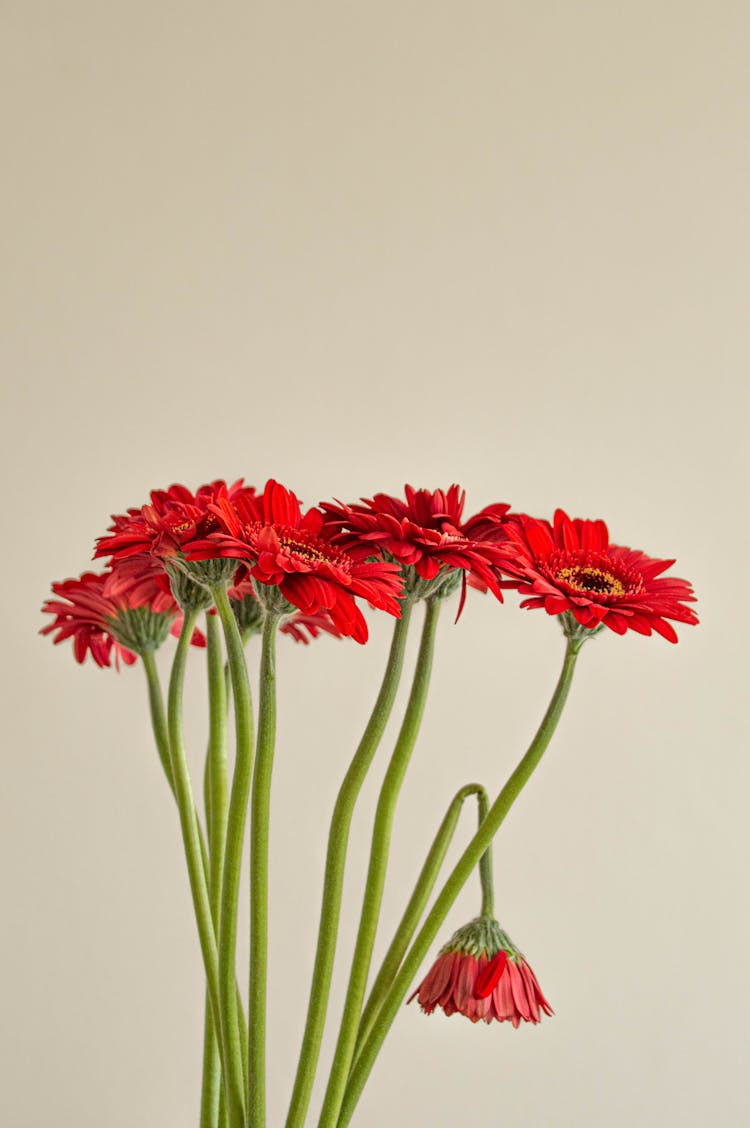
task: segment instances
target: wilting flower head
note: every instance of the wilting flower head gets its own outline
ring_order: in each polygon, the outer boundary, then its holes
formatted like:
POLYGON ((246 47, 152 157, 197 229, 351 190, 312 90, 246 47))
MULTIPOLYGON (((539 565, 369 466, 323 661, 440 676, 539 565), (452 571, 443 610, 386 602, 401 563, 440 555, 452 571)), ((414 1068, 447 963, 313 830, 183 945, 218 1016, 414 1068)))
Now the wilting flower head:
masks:
MULTIPOLYGON (((122 577, 111 572, 100 574, 85 572, 79 578, 53 583, 52 590, 57 599, 48 599, 41 610, 54 616, 54 620, 40 631, 44 635, 54 633, 54 643, 58 644, 68 638, 73 638, 74 655, 81 664, 89 653, 99 667, 109 667, 113 652, 117 666, 121 661, 130 666, 136 659, 136 655, 158 647, 179 622, 178 608, 175 602, 154 585, 149 589, 142 579, 137 586, 124 586, 122 577)), ((199 646, 205 641, 197 631, 192 641, 199 646)))
POLYGON ((412 577, 407 572, 407 585, 419 596, 432 594, 454 578, 460 578, 484 590, 489 588, 500 601, 502 596, 497 569, 509 552, 500 537, 487 537, 485 527, 498 528, 510 506, 502 504, 491 505, 473 518, 462 521, 465 492, 455 483, 447 491, 418 489, 405 485, 405 500, 379 493, 359 504, 322 503, 327 526, 334 532, 334 541, 346 549, 351 544, 368 544, 371 554, 382 554, 413 570, 412 577), (474 529, 481 529, 483 536, 474 536, 474 529))
POLYGON ((448 1016, 459 1012, 474 1022, 510 1021, 516 1029, 522 1020, 536 1024, 541 1020, 541 1014, 552 1015, 553 1011, 543 994, 532 970, 522 954, 494 919, 483 915, 457 931, 440 952, 430 971, 408 1001, 416 997, 423 1011, 429 1015, 439 1006, 448 1016))
POLYGON ((303 515, 297 496, 277 482, 270 479, 261 496, 242 491, 231 498, 222 495, 210 508, 218 519, 221 531, 214 531, 204 540, 195 542, 186 553, 190 560, 221 558, 244 562, 260 597, 266 598, 265 588, 276 589, 284 601, 307 616, 328 615, 336 631, 364 643, 368 637, 365 620, 355 602, 355 597, 362 597, 375 607, 399 617, 402 585, 398 567, 388 561, 366 561, 367 550, 352 544, 347 550, 331 542, 331 530, 324 528, 323 513, 313 507, 303 515))
POLYGON ((687 581, 662 575, 675 561, 650 558, 642 552, 609 543, 608 526, 601 520, 570 519, 562 510, 556 510, 553 524, 524 515, 513 515, 503 529, 517 551, 517 560, 503 566, 508 574, 514 576, 520 593, 529 596, 520 606, 531 608, 543 607, 550 615, 566 614, 582 627, 591 631, 603 625, 620 635, 629 629, 648 636, 655 631, 671 642, 677 642, 677 634, 667 619, 694 625, 698 620, 696 613, 684 604, 695 601, 692 587, 687 581))

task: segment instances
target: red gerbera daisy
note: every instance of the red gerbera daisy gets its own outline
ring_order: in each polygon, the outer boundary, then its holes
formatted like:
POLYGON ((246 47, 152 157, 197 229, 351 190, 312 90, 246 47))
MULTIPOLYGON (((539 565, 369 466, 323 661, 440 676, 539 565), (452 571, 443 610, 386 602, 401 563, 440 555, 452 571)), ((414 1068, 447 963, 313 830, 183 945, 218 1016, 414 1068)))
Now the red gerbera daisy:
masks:
POLYGON ((333 532, 335 542, 348 549, 350 545, 367 545, 372 553, 384 554, 413 570, 417 581, 407 579, 407 585, 419 596, 433 594, 452 576, 461 573, 463 579, 485 590, 489 588, 498 599, 503 600, 497 569, 510 551, 500 538, 474 537, 474 530, 481 528, 484 534, 484 524, 498 525, 510 506, 502 504, 493 505, 466 521, 462 521, 465 492, 455 483, 447 491, 418 489, 405 485, 405 500, 381 493, 354 505, 323 503, 327 524, 333 532))
POLYGON ((608 526, 601 520, 570 519, 562 510, 557 510, 552 524, 523 515, 514 516, 507 521, 504 531, 518 552, 516 561, 502 566, 513 577, 520 593, 529 596, 521 605, 530 608, 542 607, 551 615, 566 614, 587 631, 605 626, 620 635, 629 629, 648 636, 655 631, 671 642, 677 642, 677 634, 667 619, 694 625, 699 621, 694 611, 684 604, 696 601, 688 581, 662 575, 675 561, 651 558, 642 552, 609 543, 608 526))
POLYGON ((166 490, 151 491, 151 503, 131 510, 123 515, 113 515, 113 524, 106 535, 98 538, 94 557, 109 556, 119 560, 136 554, 149 553, 159 558, 178 556, 193 540, 202 539, 219 527, 212 505, 222 499, 232 498, 243 492, 254 494, 254 489, 244 486, 241 479, 229 486, 221 479, 200 487, 195 494, 182 485, 174 484, 166 490))
POLYGON ((493 918, 480 917, 458 930, 441 951, 426 977, 407 1002, 416 997, 423 1011, 431 1015, 438 1006, 448 1015, 460 1013, 474 1022, 510 1021, 516 1029, 522 1020, 535 1024, 539 1022, 542 1014, 551 1015, 553 1011, 543 994, 532 970, 522 954, 493 918))
MULTIPOLYGON (((148 591, 143 581, 136 587, 123 585, 122 577, 114 577, 112 572, 100 574, 85 572, 79 578, 53 583, 52 590, 57 599, 46 600, 42 612, 54 615, 55 619, 39 632, 45 635, 55 632, 54 644, 73 638, 74 655, 81 664, 89 653, 99 667, 110 667, 113 651, 118 669, 120 660, 130 666, 145 649, 155 649, 181 621, 175 601, 170 598, 166 603, 164 594, 154 586, 148 591)), ((196 632, 192 641, 199 646, 204 644, 203 636, 196 632)))
POLYGON ((270 479, 261 496, 239 491, 233 498, 222 496, 211 507, 221 526, 222 532, 212 532, 206 540, 193 544, 186 554, 190 560, 205 560, 219 557, 245 562, 250 574, 259 586, 278 589, 283 599, 309 616, 327 613, 337 631, 360 642, 367 640, 367 627, 354 597, 362 597, 372 605, 399 617, 402 587, 398 566, 384 561, 366 561, 366 550, 344 549, 332 543, 330 530, 325 528, 322 512, 314 507, 303 515, 297 496, 277 482, 270 479))

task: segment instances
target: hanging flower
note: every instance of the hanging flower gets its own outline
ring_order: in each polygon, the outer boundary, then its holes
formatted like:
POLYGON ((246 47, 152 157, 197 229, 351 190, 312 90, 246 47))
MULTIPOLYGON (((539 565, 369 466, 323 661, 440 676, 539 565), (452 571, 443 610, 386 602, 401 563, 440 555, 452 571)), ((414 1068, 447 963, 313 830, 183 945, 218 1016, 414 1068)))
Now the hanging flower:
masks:
POLYGON ((522 1021, 539 1023, 542 1013, 549 1015, 554 1013, 544 996, 532 970, 522 954, 494 919, 483 915, 457 931, 440 952, 437 959, 423 981, 407 1002, 416 997, 423 1011, 431 1015, 438 1006, 448 1015, 460 1013, 474 1022, 510 1021, 516 1029, 522 1021))
MULTIPOLYGON (((54 583, 51 589, 57 598, 46 601, 42 609, 44 613, 53 614, 54 620, 39 631, 44 635, 53 633, 55 645, 72 637, 75 659, 81 664, 89 653, 99 667, 110 667, 113 653, 116 664, 132 665, 139 653, 159 647, 170 632, 178 633, 181 620, 176 603, 153 584, 149 590, 144 580, 129 588, 123 584, 123 578, 110 572, 100 574, 85 572, 78 578, 54 583)), ((206 645, 201 632, 195 632, 191 641, 196 645, 206 645)))
POLYGON ((501 601, 502 595, 498 569, 510 551, 502 538, 487 536, 487 528, 497 529, 509 507, 504 504, 492 505, 466 521, 462 518, 466 492, 454 484, 447 491, 416 489, 409 485, 405 485, 405 501, 382 492, 358 504, 322 503, 326 524, 334 532, 333 540, 347 550, 350 545, 368 545, 372 554, 384 555, 397 561, 407 569, 407 587, 418 598, 434 594, 446 584, 458 581, 466 582, 483 590, 489 589, 501 601), (481 531, 481 538, 474 535, 474 529, 481 531))
POLYGON ((621 635, 630 629, 644 635, 656 632, 671 642, 677 642, 677 635, 669 620, 690 624, 699 622, 696 613, 684 604, 696 601, 692 587, 687 581, 662 575, 675 561, 651 558, 642 552, 610 543, 607 525, 601 520, 570 519, 562 510, 557 510, 552 524, 523 515, 515 516, 506 523, 505 531, 517 551, 517 560, 502 567, 513 577, 520 593, 529 596, 520 605, 529 608, 543 607, 550 615, 563 615, 588 631, 604 626, 621 635))
POLYGON ((210 508, 219 520, 220 531, 214 531, 204 541, 195 541, 186 554, 191 561, 224 558, 245 563, 261 599, 275 598, 263 589, 274 589, 290 610, 297 608, 307 616, 328 615, 336 631, 363 643, 368 637, 365 620, 355 602, 355 597, 364 598, 372 606, 399 617, 402 585, 397 565, 384 561, 367 561, 367 548, 352 545, 346 550, 332 542, 330 530, 325 527, 322 513, 313 507, 303 515, 297 496, 277 482, 270 479, 261 496, 242 491, 231 498, 222 495, 210 508))

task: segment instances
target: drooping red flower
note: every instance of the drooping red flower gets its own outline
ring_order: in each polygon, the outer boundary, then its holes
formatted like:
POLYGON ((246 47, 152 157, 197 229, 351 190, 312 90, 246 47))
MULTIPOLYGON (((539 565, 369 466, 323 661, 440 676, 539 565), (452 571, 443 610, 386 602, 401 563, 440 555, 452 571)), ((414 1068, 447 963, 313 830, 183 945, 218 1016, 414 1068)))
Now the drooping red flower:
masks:
POLYGON ((200 487, 194 494, 183 485, 174 484, 166 490, 152 490, 150 504, 128 510, 126 514, 113 516, 108 534, 98 538, 94 557, 110 556, 115 560, 121 560, 131 556, 148 553, 160 559, 174 557, 184 551, 193 541, 203 539, 220 526, 212 507, 217 502, 235 497, 243 493, 254 495, 254 489, 243 485, 241 479, 229 486, 221 479, 200 487))
POLYGON ((520 605, 529 608, 543 607, 550 615, 571 614, 579 625, 590 630, 604 625, 619 635, 630 629, 647 636, 655 631, 671 642, 677 642, 677 634, 667 619, 695 625, 699 618, 687 604, 696 600, 688 581, 662 575, 675 561, 651 558, 642 552, 610 543, 607 525, 601 520, 570 519, 562 510, 557 510, 552 523, 523 515, 515 515, 506 523, 504 531, 517 551, 517 560, 502 567, 513 577, 520 593, 529 597, 520 605))
POLYGON ((498 527, 510 506, 503 504, 489 506, 474 517, 463 520, 465 492, 455 483, 446 492, 440 489, 433 491, 405 486, 405 500, 381 493, 362 500, 361 504, 322 503, 326 524, 333 532, 333 540, 347 550, 353 544, 369 546, 371 553, 387 555, 414 572, 430 594, 435 589, 430 583, 457 571, 473 586, 490 591, 501 601, 502 595, 498 569, 509 552, 503 538, 486 536, 487 527, 498 527))
POLYGON ((213 531, 205 540, 196 542, 185 552, 189 560, 226 558, 244 562, 252 578, 260 585, 277 588, 283 598, 307 616, 328 615, 336 631, 364 643, 368 637, 365 620, 355 601, 360 596, 371 605, 400 618, 402 585, 397 565, 384 561, 366 561, 367 550, 353 546, 346 550, 332 542, 330 529, 325 528, 322 512, 314 507, 303 514, 296 495, 274 480, 269 480, 261 496, 239 491, 234 497, 222 496, 209 507, 219 520, 221 531, 213 531))
POLYGON ((551 1015, 553 1011, 543 994, 534 973, 522 954, 496 922, 490 918, 481 917, 458 930, 441 951, 426 977, 407 1002, 416 997, 424 1013, 432 1014, 438 1006, 449 1016, 458 1012, 474 1022, 510 1021, 516 1029, 522 1021, 538 1024, 542 1014, 551 1015))

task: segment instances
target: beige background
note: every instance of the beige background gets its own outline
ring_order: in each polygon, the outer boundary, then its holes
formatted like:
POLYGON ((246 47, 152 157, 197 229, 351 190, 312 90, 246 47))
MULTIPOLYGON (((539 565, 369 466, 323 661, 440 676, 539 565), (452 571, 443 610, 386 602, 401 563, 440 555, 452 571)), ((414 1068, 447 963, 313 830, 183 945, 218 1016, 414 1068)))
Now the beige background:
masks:
MULTIPOLYGON (((607 517, 615 539, 677 560, 700 594, 701 628, 682 630, 680 643, 608 635, 587 651, 554 749, 497 839, 498 915, 533 963, 558 1015, 538 1028, 481 1027, 405 1010, 378 1064, 355 1123, 578 1128, 747 1124, 748 990, 746 676, 747 591, 746 470, 750 11, 744 2, 392 3, 3 2, 2 13, 2 175, 5 584, 2 971, 1 1123, 8 1128, 179 1128, 196 1123, 201 998, 199 961, 176 822, 149 738, 141 673, 82 668, 35 636, 49 580, 79 573, 110 513, 144 500, 149 487, 233 475, 281 477, 308 501, 417 484, 465 483, 471 511, 495 499, 544 515, 560 502, 576 514, 607 517)), ((369 707, 387 646, 388 623, 374 620, 370 646, 325 640, 307 650, 285 643, 280 654, 281 718, 274 805, 269 1128, 282 1124, 306 1005, 325 833, 335 791, 369 707)), ((562 645, 551 619, 473 596, 459 627, 442 622, 431 707, 402 797, 383 916, 388 936, 449 795, 472 776, 497 789, 533 730, 556 675, 562 645)), ((358 811, 340 955, 350 952, 377 781, 388 741, 358 811)), ((200 661, 194 664, 189 722, 196 774, 205 733, 200 661)), ((444 937, 476 911, 473 885, 452 912, 444 937)), ((331 1014, 342 1004, 342 962, 331 1014)))

